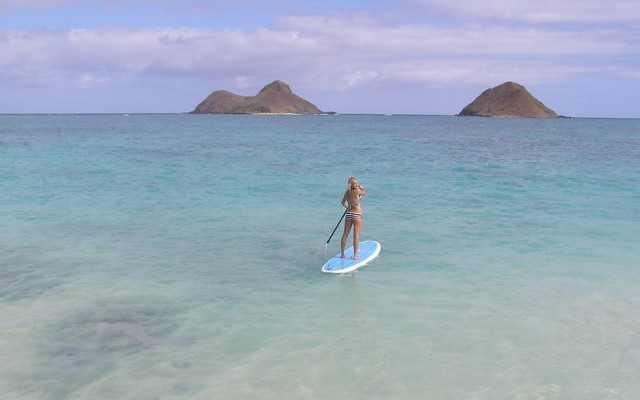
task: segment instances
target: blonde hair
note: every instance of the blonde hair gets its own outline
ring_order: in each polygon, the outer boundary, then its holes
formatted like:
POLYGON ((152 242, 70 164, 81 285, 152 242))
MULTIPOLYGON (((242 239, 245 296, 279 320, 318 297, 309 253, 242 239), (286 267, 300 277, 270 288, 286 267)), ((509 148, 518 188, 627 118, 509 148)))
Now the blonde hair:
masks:
POLYGON ((353 190, 357 188, 358 185, 353 184, 358 180, 354 177, 350 177, 348 180, 348 184, 347 185, 349 190, 353 190))

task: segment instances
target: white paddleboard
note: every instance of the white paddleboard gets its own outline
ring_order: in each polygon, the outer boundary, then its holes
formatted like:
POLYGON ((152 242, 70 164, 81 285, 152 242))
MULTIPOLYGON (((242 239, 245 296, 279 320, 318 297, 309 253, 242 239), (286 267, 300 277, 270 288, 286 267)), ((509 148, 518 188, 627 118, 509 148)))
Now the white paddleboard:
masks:
POLYGON ((321 269, 322 272, 331 273, 345 273, 353 271, 365 265, 369 262, 377 257, 381 249, 380 243, 373 241, 364 241, 359 243, 358 248, 358 260, 353 259, 353 246, 345 250, 345 258, 341 258, 339 253, 324 264, 324 265, 321 269))

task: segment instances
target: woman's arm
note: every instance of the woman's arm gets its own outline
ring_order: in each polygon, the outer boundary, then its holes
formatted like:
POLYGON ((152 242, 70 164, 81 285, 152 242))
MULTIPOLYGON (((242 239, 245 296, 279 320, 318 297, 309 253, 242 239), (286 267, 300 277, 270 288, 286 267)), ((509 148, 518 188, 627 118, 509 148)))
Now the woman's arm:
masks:
POLYGON ((348 192, 350 191, 346 190, 341 201, 341 204, 344 206, 342 207, 348 208, 348 192))

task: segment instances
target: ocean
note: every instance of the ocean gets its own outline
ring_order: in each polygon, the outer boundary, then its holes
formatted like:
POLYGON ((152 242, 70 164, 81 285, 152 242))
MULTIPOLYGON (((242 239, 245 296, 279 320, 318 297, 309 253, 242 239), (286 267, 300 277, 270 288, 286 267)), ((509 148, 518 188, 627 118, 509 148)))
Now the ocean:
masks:
POLYGON ((130 115, 0 115, 0 391, 3 399, 494 399, 636 399, 640 388, 640 119, 506 119, 441 116, 331 115, 130 115), (365 267, 346 275, 321 274, 320 266, 339 251, 340 227, 324 256, 321 250, 343 212, 340 202, 350 175, 364 184, 362 239, 381 242, 381 255, 365 267))

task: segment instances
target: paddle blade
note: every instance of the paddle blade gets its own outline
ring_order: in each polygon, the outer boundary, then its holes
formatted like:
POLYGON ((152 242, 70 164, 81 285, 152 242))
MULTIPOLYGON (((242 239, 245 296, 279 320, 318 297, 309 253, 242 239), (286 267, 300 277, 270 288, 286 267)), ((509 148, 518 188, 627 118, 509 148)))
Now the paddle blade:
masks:
POLYGON ((326 254, 328 249, 329 243, 326 243, 322 251, 323 254, 326 254))

